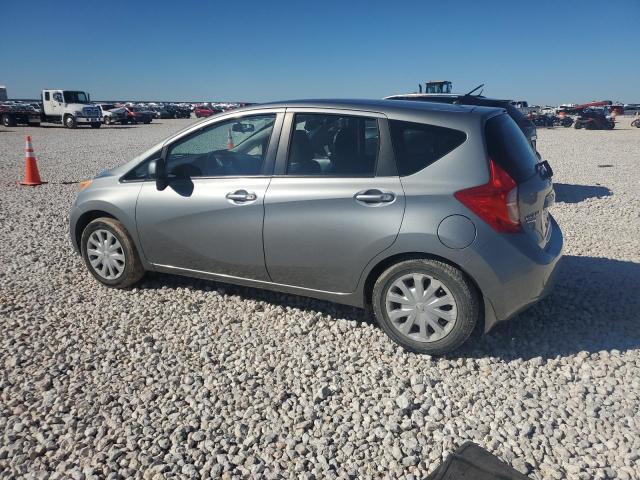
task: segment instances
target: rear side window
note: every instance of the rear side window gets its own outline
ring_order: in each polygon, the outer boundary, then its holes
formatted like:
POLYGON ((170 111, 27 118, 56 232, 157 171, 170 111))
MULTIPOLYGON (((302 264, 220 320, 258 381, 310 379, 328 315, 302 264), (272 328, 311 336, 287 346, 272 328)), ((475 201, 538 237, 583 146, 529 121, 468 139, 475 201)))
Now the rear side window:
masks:
POLYGON ((339 176, 363 177, 374 176, 379 146, 379 133, 377 120, 373 118, 327 114, 295 114, 295 129, 292 134, 288 158, 286 174, 294 176, 339 176))
POLYGON ((486 138, 489 157, 493 160, 509 174, 513 180, 519 183, 529 178, 535 174, 538 159, 523 133, 513 120, 508 115, 504 114, 488 120, 486 126, 486 138))
POLYGON ((391 120, 390 125, 391 134, 399 175, 406 176, 413 174, 427 167, 458 147, 466 140, 466 134, 462 131, 431 125, 410 122, 391 120))

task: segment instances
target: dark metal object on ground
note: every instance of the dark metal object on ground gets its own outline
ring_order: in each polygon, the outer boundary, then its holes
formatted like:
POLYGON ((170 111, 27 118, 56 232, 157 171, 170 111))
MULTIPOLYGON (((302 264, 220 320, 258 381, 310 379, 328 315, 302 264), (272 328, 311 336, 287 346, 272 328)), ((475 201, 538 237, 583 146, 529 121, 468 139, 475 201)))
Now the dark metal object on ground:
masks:
POLYGON ((530 480, 528 477, 520 473, 481 447, 471 442, 466 442, 455 451, 426 478, 426 480, 530 480))

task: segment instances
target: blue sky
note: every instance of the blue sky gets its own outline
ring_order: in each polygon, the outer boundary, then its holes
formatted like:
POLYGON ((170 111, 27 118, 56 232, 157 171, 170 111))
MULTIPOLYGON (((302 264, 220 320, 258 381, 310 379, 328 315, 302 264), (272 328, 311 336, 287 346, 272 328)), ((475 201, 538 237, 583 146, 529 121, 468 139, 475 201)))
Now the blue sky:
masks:
POLYGON ((600 98, 640 103, 640 0, 468 1, 411 2, 342 0, 300 1, 252 0, 206 1, 20 1, 6 0, 1 3, 0 84, 6 84, 10 98, 35 98, 42 88, 75 88, 89 91, 94 99, 185 100, 230 100, 263 101, 297 98, 374 98, 416 90, 418 82, 433 79, 452 79, 455 91, 466 91, 484 82, 487 96, 521 99, 534 103, 582 102, 600 98))

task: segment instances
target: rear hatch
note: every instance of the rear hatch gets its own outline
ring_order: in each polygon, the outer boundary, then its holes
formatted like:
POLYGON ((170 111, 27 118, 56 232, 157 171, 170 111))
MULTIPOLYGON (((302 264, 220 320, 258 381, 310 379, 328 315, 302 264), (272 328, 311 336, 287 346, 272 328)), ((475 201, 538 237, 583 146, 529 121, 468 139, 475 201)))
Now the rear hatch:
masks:
POLYGON ((510 176, 517 185, 517 197, 518 213, 522 230, 541 248, 546 248, 551 232, 550 227, 549 208, 553 205, 555 198, 551 179, 552 173, 551 168, 547 162, 541 162, 518 126, 506 113, 492 118, 487 121, 485 133, 489 157, 510 176))

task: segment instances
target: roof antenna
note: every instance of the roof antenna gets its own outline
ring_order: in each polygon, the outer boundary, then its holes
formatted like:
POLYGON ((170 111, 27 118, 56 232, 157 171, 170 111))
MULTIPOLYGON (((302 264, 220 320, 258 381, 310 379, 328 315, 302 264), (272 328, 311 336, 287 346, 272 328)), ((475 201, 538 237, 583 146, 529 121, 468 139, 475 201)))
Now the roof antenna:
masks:
MULTIPOLYGON (((473 93, 478 90, 478 89, 483 89, 484 85, 485 84, 480 84, 480 85, 476 87, 467 93, 466 92, 465 96, 469 96, 473 93)), ((480 91, 481 94, 483 90, 480 91)), ((478 95, 480 95, 479 93, 478 95)))

